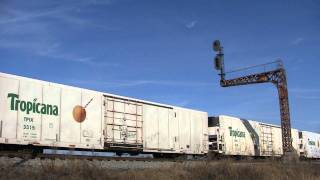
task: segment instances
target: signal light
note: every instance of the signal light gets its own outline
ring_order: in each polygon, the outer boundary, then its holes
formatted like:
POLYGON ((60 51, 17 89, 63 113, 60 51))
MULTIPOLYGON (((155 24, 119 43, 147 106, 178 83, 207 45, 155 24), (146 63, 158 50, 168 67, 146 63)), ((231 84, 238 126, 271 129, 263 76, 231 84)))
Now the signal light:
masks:
POLYGON ((216 71, 217 70, 221 70, 222 68, 222 56, 221 55, 217 55, 214 59, 214 63, 216 71))
POLYGON ((215 52, 219 52, 221 49, 220 41, 219 40, 215 40, 213 43, 213 49, 215 52))

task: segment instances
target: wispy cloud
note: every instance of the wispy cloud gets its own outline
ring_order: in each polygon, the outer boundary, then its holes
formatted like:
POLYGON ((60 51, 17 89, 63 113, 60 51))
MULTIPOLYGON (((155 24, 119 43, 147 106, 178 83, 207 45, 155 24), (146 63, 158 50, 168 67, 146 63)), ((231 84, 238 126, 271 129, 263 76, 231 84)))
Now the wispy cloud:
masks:
POLYGON ((86 27, 97 28, 101 28, 104 30, 115 31, 120 29, 98 23, 94 23, 94 22, 83 17, 81 18, 78 13, 81 8, 85 8, 89 4, 93 4, 97 5, 104 4, 109 5, 113 1, 107 0, 109 1, 97 0, 93 2, 89 1, 86 3, 64 5, 38 11, 32 12, 23 11, 15 9, 10 8, 6 8, 5 14, 1 13, 0 25, 27 22, 27 23, 42 22, 46 20, 45 22, 49 22, 53 20, 57 20, 63 22, 65 22, 70 25, 76 25, 86 27))
POLYGON ((109 5, 113 3, 115 1, 111 0, 89 0, 88 3, 96 5, 109 5))
POLYGON ((294 45, 300 45, 305 39, 301 37, 299 37, 297 38, 291 42, 293 46, 294 45))
POLYGON ((70 61, 82 63, 95 66, 110 66, 115 67, 119 65, 118 63, 111 62, 95 61, 95 58, 91 56, 80 56, 76 54, 63 52, 59 48, 60 44, 51 44, 53 45, 49 46, 45 49, 37 49, 36 52, 38 55, 50 58, 66 60, 64 61, 70 61))
POLYGON ((18 49, 22 51, 30 52, 36 55, 52 59, 54 59, 72 62, 76 62, 85 64, 93 66, 108 66, 115 67, 119 66, 119 64, 114 62, 96 61, 96 58, 92 56, 84 56, 77 53, 66 52, 62 51, 59 43, 47 41, 18 41, 12 40, 0 39, 0 48, 14 49, 18 49))
POLYGON ((320 89, 312 88, 291 88, 290 90, 289 88, 289 93, 293 93, 293 95, 297 98, 309 100, 319 100, 320 98, 320 89))
MULTIPOLYGON (((118 63, 97 61, 94 56, 85 56, 80 53, 82 52, 67 52, 63 41, 59 41, 58 33, 51 29, 57 25, 55 20, 72 25, 87 27, 98 27, 108 31, 116 29, 107 26, 94 23, 78 16, 73 15, 75 9, 79 7, 77 4, 68 5, 64 6, 59 6, 52 8, 43 9, 39 11, 31 11, 33 12, 19 10, 6 7, 2 13, 1 11, 0 22, 0 26, 3 26, 0 30, 0 48, 11 49, 15 49, 24 52, 31 53, 35 55, 60 60, 84 63, 89 65, 100 66, 118 66, 118 63)), ((93 3, 105 3, 107 4, 107 1, 96 1, 93 3)), ((90 4, 86 0, 86 4, 90 4)), ((109 0, 108 3, 112 3, 109 0)))
POLYGON ((320 93, 320 89, 314 88, 290 88, 289 91, 295 93, 320 93))
POLYGON ((52 50, 49 49, 49 51, 43 52, 38 52, 39 55, 51 58, 57 59, 61 59, 66 61, 70 61, 82 63, 94 66, 107 66, 116 67, 120 65, 118 63, 110 62, 105 62, 97 61, 93 60, 96 58, 92 57, 84 56, 79 56, 75 54, 70 53, 66 53, 52 50))
POLYGON ((47 17, 51 15, 62 13, 64 11, 70 10, 73 8, 59 7, 58 8, 50 9, 45 11, 33 12, 25 12, 13 9, 7 9, 7 16, 2 16, 2 18, 0 20, 0 24, 17 23, 23 21, 29 21, 38 18, 43 17, 47 17))
POLYGON ((312 95, 297 95, 296 97, 301 99, 312 100, 319 100, 320 98, 320 96, 312 95))
POLYGON ((185 24, 186 28, 191 29, 195 27, 198 22, 199 21, 194 20, 192 21, 191 21, 185 24))
MULTIPOLYGON (((77 1, 73 1, 65 2, 59 6, 54 6, 50 8, 46 8, 43 10, 38 10, 30 12, 30 11, 27 12, 16 9, 14 9, 6 7, 2 7, 1 15, 0 20, 0 24, 15 23, 23 21, 28 21, 44 17, 53 17, 56 15, 64 15, 68 12, 75 10, 79 11, 82 8, 87 8, 88 5, 110 5, 116 2, 115 0, 75 0, 77 1)), ((65 16, 55 16, 58 17, 67 17, 65 16)), ((79 20, 78 18, 77 21, 79 20)))

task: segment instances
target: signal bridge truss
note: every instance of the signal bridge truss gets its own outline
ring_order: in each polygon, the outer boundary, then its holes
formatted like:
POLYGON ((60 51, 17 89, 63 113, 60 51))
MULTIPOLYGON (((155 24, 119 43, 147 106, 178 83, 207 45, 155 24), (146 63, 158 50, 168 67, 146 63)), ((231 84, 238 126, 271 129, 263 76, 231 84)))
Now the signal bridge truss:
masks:
MULTIPOLYGON (((229 79, 225 79, 224 59, 223 48, 220 44, 220 41, 215 41, 213 44, 213 50, 218 52, 215 58, 215 68, 220 71, 220 78, 221 76, 220 85, 223 87, 227 87, 244 85, 264 83, 272 83, 276 86, 278 91, 281 121, 281 122, 283 149, 284 154, 292 152, 293 148, 292 149, 291 126, 290 120, 289 101, 288 94, 286 73, 281 61, 276 61, 279 66, 273 70, 269 71, 242 76, 237 78, 229 79)), ((274 64, 275 62, 265 64, 261 66, 265 66, 270 64, 274 64)), ((244 68, 249 70, 250 68, 244 68)), ((257 66, 251 66, 254 67, 259 67, 257 66)), ((231 71, 234 72, 236 71, 231 71)))

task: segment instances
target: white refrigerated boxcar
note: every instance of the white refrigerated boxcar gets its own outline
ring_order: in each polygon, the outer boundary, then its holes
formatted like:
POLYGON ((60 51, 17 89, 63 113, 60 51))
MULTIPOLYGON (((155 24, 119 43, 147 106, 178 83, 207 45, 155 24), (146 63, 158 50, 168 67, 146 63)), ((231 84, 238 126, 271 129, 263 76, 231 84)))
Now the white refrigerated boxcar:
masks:
POLYGON ((125 150, 148 152, 199 154, 205 154, 208 150, 207 120, 208 116, 206 112, 199 111, 161 104, 125 97, 79 88, 1 73, 0 74, 0 144, 33 145, 51 147, 77 148, 107 150, 125 150))
POLYGON ((320 158, 320 134, 315 133, 306 131, 303 131, 299 132, 300 143, 299 144, 300 156, 307 158, 320 158))
MULTIPOLYGON (((215 153, 226 155, 253 156, 280 156, 283 154, 282 145, 282 141, 281 128, 278 126, 244 119, 240 119, 235 117, 225 116, 222 116, 215 117, 209 117, 209 150, 215 153)), ((296 129, 292 129, 293 147, 298 151, 298 132, 296 129)))

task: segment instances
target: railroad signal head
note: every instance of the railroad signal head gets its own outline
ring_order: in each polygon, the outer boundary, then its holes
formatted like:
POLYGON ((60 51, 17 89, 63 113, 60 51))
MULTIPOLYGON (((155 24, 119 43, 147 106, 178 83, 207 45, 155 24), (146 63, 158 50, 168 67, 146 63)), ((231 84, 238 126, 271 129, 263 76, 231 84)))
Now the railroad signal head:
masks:
POLYGON ((217 55, 214 59, 214 63, 216 71, 217 70, 221 70, 222 68, 222 63, 223 59, 221 58, 224 58, 220 55, 217 55))
POLYGON ((216 52, 220 51, 221 49, 220 41, 219 40, 215 40, 213 43, 213 50, 216 52))

